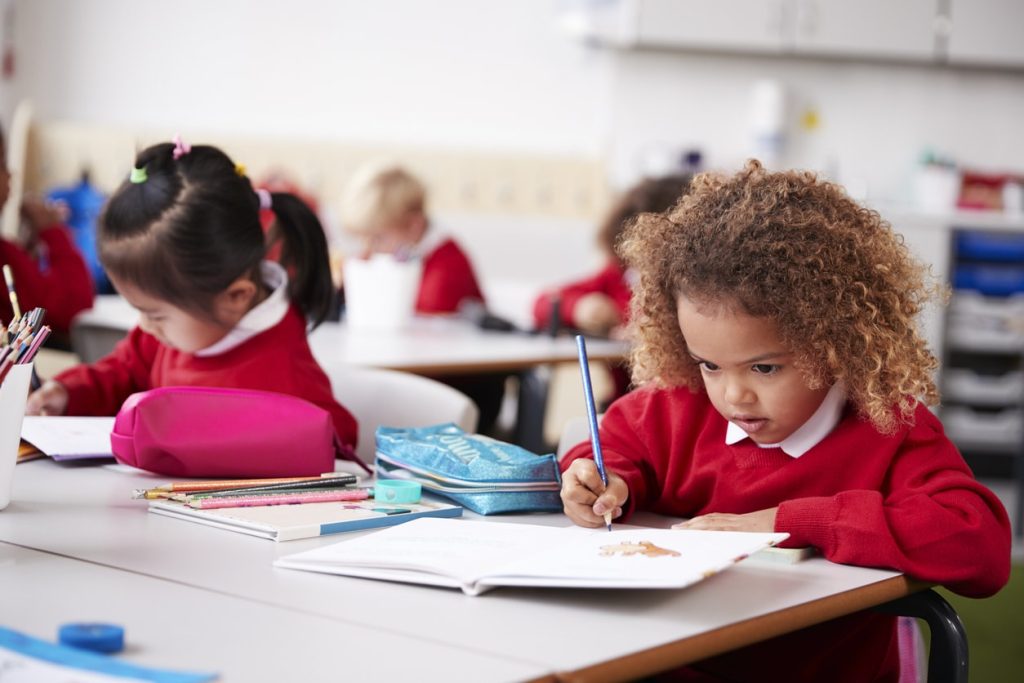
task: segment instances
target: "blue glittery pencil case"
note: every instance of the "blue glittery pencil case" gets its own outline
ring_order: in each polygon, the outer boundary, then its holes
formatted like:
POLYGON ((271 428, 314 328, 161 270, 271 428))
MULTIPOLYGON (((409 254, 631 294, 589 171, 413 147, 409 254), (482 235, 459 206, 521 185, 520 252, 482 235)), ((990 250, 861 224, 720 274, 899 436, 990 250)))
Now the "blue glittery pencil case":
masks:
POLYGON ((379 478, 406 479, 420 482, 424 490, 449 499, 481 515, 514 512, 556 512, 562 510, 560 495, 560 473, 554 454, 537 455, 518 446, 475 434, 468 434, 456 425, 450 423, 419 428, 401 428, 379 427, 376 432, 376 474, 379 478))

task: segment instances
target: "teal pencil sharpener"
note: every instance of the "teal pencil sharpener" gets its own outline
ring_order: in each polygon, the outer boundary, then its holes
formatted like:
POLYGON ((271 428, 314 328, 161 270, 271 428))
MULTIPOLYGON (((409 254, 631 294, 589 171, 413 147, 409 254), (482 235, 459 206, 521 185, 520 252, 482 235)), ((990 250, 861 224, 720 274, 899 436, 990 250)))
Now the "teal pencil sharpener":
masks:
POLYGON ((373 486, 373 496, 376 501, 388 503, 419 503, 422 493, 422 488, 419 482, 403 480, 380 480, 373 486))

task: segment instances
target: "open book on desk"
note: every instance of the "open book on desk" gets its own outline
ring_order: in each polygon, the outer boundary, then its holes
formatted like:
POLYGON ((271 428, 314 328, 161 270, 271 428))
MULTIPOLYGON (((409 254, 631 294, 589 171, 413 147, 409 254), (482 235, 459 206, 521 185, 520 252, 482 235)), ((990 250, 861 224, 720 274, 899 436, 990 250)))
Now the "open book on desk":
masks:
POLYGON ((113 459, 110 436, 115 421, 115 417, 27 416, 23 419, 21 436, 23 440, 30 443, 43 453, 56 461, 92 459, 113 459))
POLYGON ((563 528, 509 523, 435 519, 420 519, 401 526, 278 559, 274 564, 279 567, 359 577, 458 588, 470 596, 501 586, 596 588, 684 588, 722 570, 751 554, 785 539, 789 534, 677 530, 635 528, 609 532, 604 529, 563 528))
POLYGON ((424 501, 414 504, 389 504, 369 499, 354 501, 207 509, 193 509, 181 502, 159 500, 150 502, 148 511, 166 516, 277 541, 286 541, 344 532, 372 529, 402 524, 422 517, 460 517, 463 510, 460 506, 445 503, 424 501))

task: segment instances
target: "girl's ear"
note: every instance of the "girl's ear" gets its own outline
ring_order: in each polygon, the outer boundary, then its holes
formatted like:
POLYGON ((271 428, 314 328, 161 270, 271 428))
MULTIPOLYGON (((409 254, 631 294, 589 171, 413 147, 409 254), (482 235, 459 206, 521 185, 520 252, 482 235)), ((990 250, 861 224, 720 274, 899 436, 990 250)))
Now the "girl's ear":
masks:
POLYGON ((217 297, 216 306, 218 318, 234 324, 257 303, 258 287, 249 277, 240 277, 233 282, 217 297))

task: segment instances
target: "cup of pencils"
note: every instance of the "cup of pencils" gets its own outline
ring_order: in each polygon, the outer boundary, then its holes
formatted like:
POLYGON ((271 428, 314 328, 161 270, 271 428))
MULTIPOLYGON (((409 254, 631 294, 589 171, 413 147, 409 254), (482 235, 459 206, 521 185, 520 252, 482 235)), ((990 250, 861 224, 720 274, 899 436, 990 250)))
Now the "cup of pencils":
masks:
POLYGON ((27 399, 34 374, 32 361, 50 333, 50 327, 43 325, 45 310, 40 308, 21 314, 8 266, 4 266, 4 274, 11 300, 14 317, 8 325, 0 324, 0 510, 6 509, 10 499, 22 425, 27 399))

